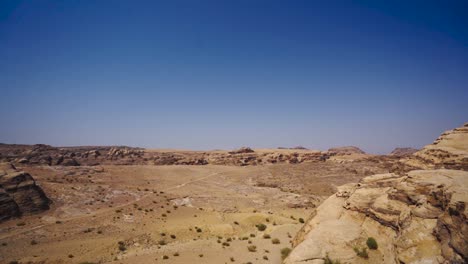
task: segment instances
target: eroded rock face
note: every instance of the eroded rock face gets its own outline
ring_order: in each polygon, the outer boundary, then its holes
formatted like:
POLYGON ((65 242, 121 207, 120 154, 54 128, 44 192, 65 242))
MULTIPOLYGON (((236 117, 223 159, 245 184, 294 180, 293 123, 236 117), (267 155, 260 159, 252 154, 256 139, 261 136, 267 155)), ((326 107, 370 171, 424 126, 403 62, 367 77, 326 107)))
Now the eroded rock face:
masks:
POLYGON ((327 253, 331 259, 339 260, 344 263, 466 263, 468 259, 468 212, 467 208, 468 198, 468 172, 456 170, 414 170, 401 177, 392 173, 375 175, 364 178, 357 184, 348 184, 340 187, 338 192, 318 207, 313 217, 305 225, 294 240, 294 249, 284 263, 324 263, 327 253), (353 247, 366 247, 367 237, 374 237, 378 243, 378 250, 369 250, 369 259, 365 261, 355 253, 353 247))
POLYGON ((437 168, 458 169, 468 171, 468 122, 462 127, 456 128, 452 130, 444 132, 439 138, 434 141, 434 143, 426 146, 421 150, 413 154, 414 157, 405 161, 409 164, 423 168, 437 168))
POLYGON ((392 156, 405 156, 413 154, 418 151, 418 149, 406 147, 407 148, 396 148, 389 154, 392 156))
POLYGON ((354 146, 343 146, 345 147, 341 147, 331 148, 328 150, 328 152, 333 153, 337 155, 341 155, 360 154, 365 154, 365 152, 359 148, 354 146))
POLYGON ((49 209, 50 201, 40 187, 36 185, 35 181, 31 175, 27 173, 19 171, 12 165, 8 163, 0 163, 0 221, 2 221, 25 214, 29 214, 49 209))

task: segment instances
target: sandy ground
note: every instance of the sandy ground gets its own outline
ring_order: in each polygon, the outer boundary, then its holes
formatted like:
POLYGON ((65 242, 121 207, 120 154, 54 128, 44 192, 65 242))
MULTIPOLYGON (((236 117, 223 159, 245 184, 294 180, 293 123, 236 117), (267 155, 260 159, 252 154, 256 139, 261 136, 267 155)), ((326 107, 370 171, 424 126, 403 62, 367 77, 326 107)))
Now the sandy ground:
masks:
POLYGON ((43 167, 30 167, 20 168, 32 174, 53 202, 51 209, 40 214, 7 221, 0 225, 0 264, 16 260, 25 263, 233 263, 281 263, 281 249, 291 247, 290 241, 302 226, 300 219, 306 219, 320 202, 334 192, 337 185, 358 180, 363 174, 381 172, 381 168, 373 167, 367 164, 337 164, 324 162, 307 164, 283 164, 241 167, 231 166, 149 166, 43 167), (258 230, 257 224, 267 225, 265 230, 258 230), (272 239, 278 239, 280 243, 274 244, 272 239))

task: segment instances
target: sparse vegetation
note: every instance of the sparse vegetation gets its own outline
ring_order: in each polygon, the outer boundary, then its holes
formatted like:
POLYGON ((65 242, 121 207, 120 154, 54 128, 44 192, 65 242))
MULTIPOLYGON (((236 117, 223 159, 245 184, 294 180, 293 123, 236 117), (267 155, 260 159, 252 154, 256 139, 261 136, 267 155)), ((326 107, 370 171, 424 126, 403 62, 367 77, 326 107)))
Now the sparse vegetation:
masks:
POLYGON ((259 231, 263 231, 266 230, 267 226, 264 224, 257 224, 256 226, 259 231))
POLYGON ((263 237, 265 239, 269 239, 272 237, 268 234, 264 234, 263 237))
POLYGON ((340 264, 342 263, 338 260, 334 260, 329 257, 328 253, 327 253, 325 258, 324 260, 324 264, 340 264))
POLYGON ((257 247, 255 245, 251 245, 247 247, 248 251, 251 252, 256 252, 257 247))
POLYGON ((355 247, 353 248, 357 255, 358 256, 366 259, 369 258, 367 250, 367 248, 363 247, 364 248, 355 247))
POLYGON ((374 250, 378 249, 378 245, 376 240, 374 239, 376 238, 370 237, 369 237, 366 242, 367 245, 369 249, 374 250))
POLYGON ((278 238, 274 238, 273 240, 272 238, 272 244, 280 244, 280 240, 278 238))
POLYGON ((302 218, 300 218, 298 219, 300 223, 305 223, 304 219, 302 218))
POLYGON ((126 251, 126 249, 127 249, 125 244, 124 241, 119 241, 118 243, 118 247, 120 251, 126 251))
POLYGON ((291 250, 290 248, 283 248, 280 250, 281 254, 283 260, 290 254, 291 250))

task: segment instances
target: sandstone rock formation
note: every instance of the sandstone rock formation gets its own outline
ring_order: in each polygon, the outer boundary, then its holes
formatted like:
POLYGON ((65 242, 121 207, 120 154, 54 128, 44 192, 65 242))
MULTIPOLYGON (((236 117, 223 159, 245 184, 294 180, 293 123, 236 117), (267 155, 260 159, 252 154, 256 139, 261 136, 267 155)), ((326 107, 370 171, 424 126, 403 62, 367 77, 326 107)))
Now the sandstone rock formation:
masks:
POLYGON ((341 155, 360 154, 365 154, 365 152, 359 148, 354 146, 343 146, 345 147, 341 147, 331 148, 328 150, 328 152, 333 153, 337 155, 341 155))
POLYGON ((248 153, 252 153, 255 151, 248 147, 242 147, 242 148, 235 150, 229 152, 229 154, 239 154, 248 153))
POLYGON ((314 211, 309 219, 293 241, 294 249, 284 263, 330 263, 335 260, 344 263, 440 263, 468 263, 468 174, 467 170, 468 126, 465 126, 445 133, 432 144, 405 158, 401 169, 396 173, 378 174, 364 178, 358 183, 345 185, 338 188, 338 192, 330 197, 314 211), (366 247, 366 240, 371 237, 375 238, 379 247, 374 251, 366 247), (408 168, 425 168, 425 170, 416 170, 408 171, 408 168), (433 169, 435 168, 453 168, 451 169, 433 169))
POLYGON ((392 156, 405 156, 410 155, 418 151, 418 149, 406 147, 407 148, 396 148, 389 154, 392 156))
POLYGON ((7 163, 0 163, 0 221, 6 220, 11 218, 20 216, 24 214, 29 214, 49 209, 50 200, 47 197, 43 191, 36 183, 32 176, 27 173, 19 171, 12 165, 7 163))
POLYGON ((468 171, 468 123, 465 123, 463 127, 453 129, 445 132, 431 144, 426 146, 418 152, 414 153, 413 157, 406 160, 405 163, 422 168, 438 168, 459 169, 468 171))
POLYGON ((402 177, 394 174, 383 174, 366 177, 358 183, 341 186, 336 194, 327 199, 316 211, 314 216, 303 228, 295 239, 296 247, 284 263, 323 263, 326 257, 346 263, 466 263, 468 259, 468 208, 468 172, 453 170, 415 170, 402 177), (378 243, 378 250, 369 250, 369 262, 365 261, 355 253, 354 248, 366 247, 365 243, 368 237, 374 237, 378 243))

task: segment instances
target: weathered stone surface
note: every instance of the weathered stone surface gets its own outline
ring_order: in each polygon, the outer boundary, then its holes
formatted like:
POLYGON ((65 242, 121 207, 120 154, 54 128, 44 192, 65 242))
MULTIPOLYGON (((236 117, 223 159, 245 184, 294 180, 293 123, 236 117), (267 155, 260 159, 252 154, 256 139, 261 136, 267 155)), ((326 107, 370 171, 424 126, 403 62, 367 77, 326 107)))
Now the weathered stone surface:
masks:
POLYGON ((334 153, 338 155, 342 155, 359 154, 365 154, 365 152, 359 148, 354 146, 345 146, 343 147, 339 147, 331 148, 327 151, 333 153, 334 153))
POLYGON ((390 154, 390 155, 395 156, 401 156, 399 157, 410 155, 418 151, 418 149, 406 147, 407 148, 395 148, 390 154))
POLYGON ((468 171, 468 122, 462 127, 456 128, 452 130, 444 132, 439 138, 435 140, 433 144, 428 145, 419 151, 413 154, 413 156, 405 160, 405 162, 413 166, 424 168, 437 168, 458 169, 468 171))
POLYGON ((23 214, 29 214, 49 209, 50 201, 40 187, 36 185, 35 181, 31 175, 27 173, 19 171, 12 165, 7 163, 0 163, 0 221, 19 216, 23 214))
POLYGON ((357 184, 350 184, 340 187, 338 192, 318 207, 312 219, 307 222, 294 241, 295 248, 284 263, 320 263, 328 254, 331 258, 347 263, 360 263, 364 260, 357 256, 352 248, 365 246, 365 242, 368 237, 375 237, 379 245, 378 250, 370 250, 368 263, 465 263, 468 259, 467 241, 468 237, 467 219, 468 187, 468 172, 456 170, 420 170, 412 171, 403 176, 392 174, 376 175, 364 178, 357 184))

